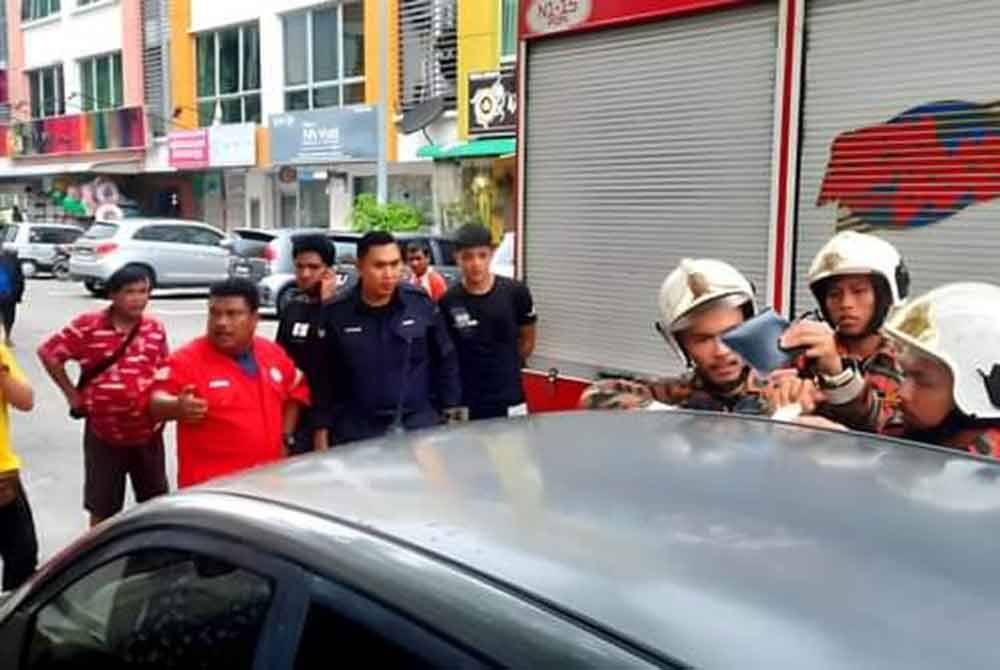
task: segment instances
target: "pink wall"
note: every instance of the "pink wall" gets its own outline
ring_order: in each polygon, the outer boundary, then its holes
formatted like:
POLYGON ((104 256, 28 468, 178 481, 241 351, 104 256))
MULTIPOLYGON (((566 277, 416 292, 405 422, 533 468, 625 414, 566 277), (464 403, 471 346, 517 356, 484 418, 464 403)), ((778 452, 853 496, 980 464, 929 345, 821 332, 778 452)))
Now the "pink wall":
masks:
POLYGON ((120 4, 123 26, 123 47, 122 51, 124 86, 124 103, 126 107, 144 105, 143 70, 143 30, 140 0, 122 0, 120 4))
POLYGON ((25 58, 23 33, 21 29, 20 14, 20 0, 4 0, 6 5, 8 37, 8 84, 9 98, 14 119, 27 119, 30 115, 30 107, 29 92, 26 79, 23 73, 25 58))

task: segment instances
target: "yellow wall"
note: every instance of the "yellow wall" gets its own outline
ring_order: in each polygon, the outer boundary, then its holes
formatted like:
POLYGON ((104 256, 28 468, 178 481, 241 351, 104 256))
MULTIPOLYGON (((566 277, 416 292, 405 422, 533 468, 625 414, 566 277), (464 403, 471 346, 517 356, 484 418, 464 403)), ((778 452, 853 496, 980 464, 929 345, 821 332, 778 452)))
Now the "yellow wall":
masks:
MULTIPOLYGON (((388 4, 388 29, 387 46, 388 50, 387 65, 389 73, 388 90, 387 139, 387 156, 390 161, 398 160, 398 136, 394 118, 399 112, 399 57, 398 0, 386 0, 388 4)), ((379 70, 379 0, 364 0, 365 30, 365 97, 367 105, 379 104, 379 83, 382 74, 379 70)))
POLYGON ((459 137, 464 140, 468 139, 469 115, 469 98, 468 77, 471 72, 498 70, 500 65, 499 50, 500 15, 498 0, 476 0, 472 2, 458 2, 458 46, 459 50, 458 67, 458 89, 457 104, 459 137))
POLYGON ((174 0, 169 3, 170 33, 171 46, 170 51, 171 99, 174 109, 180 108, 180 114, 174 120, 173 130, 192 129, 199 127, 196 101, 195 44, 194 38, 188 33, 191 17, 191 0, 174 0))

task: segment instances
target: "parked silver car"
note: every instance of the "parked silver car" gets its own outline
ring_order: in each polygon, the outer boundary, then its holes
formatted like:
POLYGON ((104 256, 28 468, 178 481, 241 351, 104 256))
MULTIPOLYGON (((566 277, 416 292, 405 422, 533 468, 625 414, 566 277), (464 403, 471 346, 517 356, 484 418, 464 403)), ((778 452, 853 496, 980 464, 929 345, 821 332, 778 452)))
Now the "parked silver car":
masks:
POLYGON ((70 261, 70 272, 75 279, 83 282, 89 291, 97 295, 102 294, 104 284, 115 271, 128 265, 139 265, 148 272, 155 286, 161 288, 198 287, 207 285, 227 278, 230 253, 223 243, 226 238, 224 233, 209 225, 195 221, 147 218, 128 218, 119 221, 95 223, 73 246, 70 261))
POLYGON ((41 272, 51 272, 60 254, 58 247, 72 244, 84 234, 84 229, 78 226, 59 223, 25 222, 9 224, 3 227, 3 247, 5 251, 17 254, 25 277, 32 277, 41 272))
POLYGON ((858 434, 829 432, 739 416, 676 411, 656 413, 576 413, 475 424, 388 438, 296 459, 147 503, 104 525, 47 565, 0 609, 0 656, 20 668, 325 668, 336 665, 378 668, 768 668, 826 670, 847 668, 980 670, 1000 667, 1000 647, 992 642, 1000 615, 1000 464, 959 452, 858 434))

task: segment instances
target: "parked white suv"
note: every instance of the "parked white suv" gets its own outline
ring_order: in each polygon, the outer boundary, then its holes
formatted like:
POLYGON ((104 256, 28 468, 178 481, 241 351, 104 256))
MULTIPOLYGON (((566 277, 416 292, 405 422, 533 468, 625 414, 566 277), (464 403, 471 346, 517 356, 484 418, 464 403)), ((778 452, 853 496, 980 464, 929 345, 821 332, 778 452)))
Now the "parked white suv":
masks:
POLYGON ((159 288, 199 287, 228 278, 229 251, 223 243, 227 236, 216 228, 197 221, 147 218, 128 218, 119 221, 95 223, 73 246, 70 261, 70 273, 75 280, 82 281, 88 290, 95 295, 102 295, 107 281, 115 271, 129 265, 140 266, 148 272, 154 285, 159 288))
POLYGON ((41 272, 50 272, 58 256, 60 246, 73 244, 84 233, 84 229, 77 226, 59 223, 21 222, 3 226, 3 250, 17 254, 24 276, 30 278, 41 272))

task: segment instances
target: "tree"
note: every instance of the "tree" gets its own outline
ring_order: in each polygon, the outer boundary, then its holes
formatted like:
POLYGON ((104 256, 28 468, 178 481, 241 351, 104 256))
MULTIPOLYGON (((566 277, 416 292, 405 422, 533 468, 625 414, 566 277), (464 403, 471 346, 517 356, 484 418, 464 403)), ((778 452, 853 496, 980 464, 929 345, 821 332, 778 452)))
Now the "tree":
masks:
POLYGON ((382 231, 391 232, 410 232, 419 230, 424 227, 424 219, 418 210, 412 206, 404 203, 389 203, 379 206, 374 195, 370 194, 361 194, 356 199, 351 215, 351 228, 358 232, 382 231))

